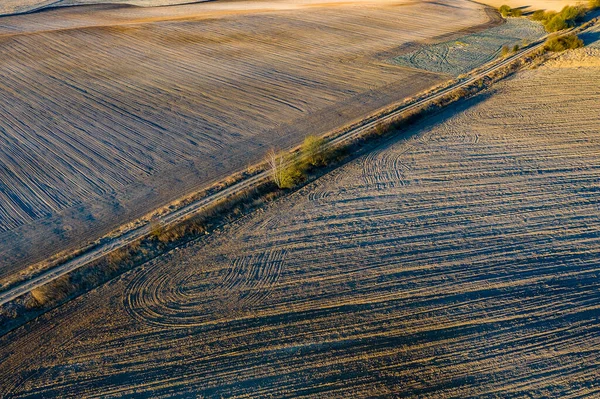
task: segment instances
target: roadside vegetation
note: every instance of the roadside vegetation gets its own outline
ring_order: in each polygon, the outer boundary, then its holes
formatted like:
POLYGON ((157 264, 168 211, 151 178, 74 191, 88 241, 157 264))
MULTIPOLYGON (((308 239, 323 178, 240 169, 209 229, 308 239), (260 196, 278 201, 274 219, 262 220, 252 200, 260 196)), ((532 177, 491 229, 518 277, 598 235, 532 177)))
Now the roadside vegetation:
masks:
POLYGON ((293 155, 283 152, 277 152, 272 148, 267 154, 267 163, 268 163, 272 180, 277 187, 281 189, 287 189, 291 188, 304 179, 304 172, 299 162, 293 155))
POLYGON ((326 166, 334 155, 334 151, 326 147, 324 138, 311 135, 305 139, 298 152, 293 153, 285 152, 277 152, 272 149, 267 153, 266 162, 268 165, 273 183, 280 189, 289 189, 304 181, 312 168, 326 166))
POLYGON ((509 47, 508 45, 504 45, 501 50, 501 54, 504 58, 505 57, 511 54, 515 53, 519 51, 521 47, 517 44, 513 45, 515 46, 509 47))
POLYGON ((573 34, 559 37, 554 37, 547 40, 544 47, 547 51, 556 52, 561 52, 570 49, 574 49, 579 48, 584 46, 584 42, 578 36, 573 34))
MULTIPOLYGON (((534 12, 531 16, 532 20, 541 22, 545 28, 547 32, 556 32, 573 27, 579 21, 584 17, 588 10, 583 5, 579 5, 575 6, 565 6, 560 12, 539 10, 534 12)), ((594 0, 594 2, 600 2, 600 0, 594 0)))

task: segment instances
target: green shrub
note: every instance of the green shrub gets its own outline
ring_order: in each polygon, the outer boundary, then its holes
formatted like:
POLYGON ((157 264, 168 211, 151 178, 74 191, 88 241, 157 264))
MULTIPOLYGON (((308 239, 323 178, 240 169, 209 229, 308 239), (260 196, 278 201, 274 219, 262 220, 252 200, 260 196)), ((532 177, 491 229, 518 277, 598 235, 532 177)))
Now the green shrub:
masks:
POLYGON ((292 154, 282 153, 277 153, 271 149, 267 155, 267 161, 269 165, 269 168, 273 182, 280 188, 285 189, 291 188, 293 187, 305 178, 305 171, 302 163, 298 161, 297 157, 292 154))
POLYGON ((292 188, 305 179, 305 173, 303 165, 295 160, 293 160, 281 171, 280 176, 280 181, 279 188, 292 188))
POLYGON ((508 55, 510 52, 510 51, 509 47, 505 45, 505 46, 502 47, 501 52, 501 53, 503 57, 508 55))
MULTIPOLYGON (((575 25, 575 22, 581 19, 587 12, 583 6, 565 6, 560 13, 552 12, 554 11, 545 12, 537 11, 532 15, 532 19, 542 22, 547 32, 555 32, 566 29, 575 25)), ((596 1, 600 1, 600 0, 593 0, 596 1)))
POLYGON ((550 20, 557 15, 558 15, 558 13, 554 11, 548 11, 544 13, 543 19, 543 23, 546 23, 550 20))
POLYGON ((512 51, 515 52, 519 51, 520 48, 518 44, 515 44, 513 47, 512 51))
POLYGON ((563 18, 566 21, 571 23, 578 20, 583 17, 586 13, 586 9, 584 7, 580 6, 566 6, 561 10, 560 14, 563 18))
POLYGON ((556 15, 550 20, 545 24, 545 27, 548 32, 556 32, 562 30, 567 29, 569 26, 568 22, 561 16, 560 15, 556 15))
POLYGON ((507 5, 503 5, 498 9, 502 16, 506 18, 507 17, 510 15, 511 15, 511 7, 507 5))
POLYGON ((512 9, 510 6, 506 5, 502 5, 498 10, 504 18, 511 16, 514 17, 520 17, 523 15, 523 11, 520 9, 512 9))
POLYGON ((564 51, 568 49, 574 49, 578 48, 583 47, 584 43, 580 38, 575 35, 566 35, 568 36, 556 37, 548 39, 545 45, 545 49, 549 51, 558 52, 564 51))
POLYGON ((537 10, 531 15, 531 19, 535 21, 544 21, 545 19, 545 15, 546 13, 542 10, 537 10))
POLYGON ((327 155, 324 148, 325 143, 325 139, 312 135, 305 138, 301 148, 301 154, 303 159, 308 165, 313 166, 321 166, 327 164, 327 155))

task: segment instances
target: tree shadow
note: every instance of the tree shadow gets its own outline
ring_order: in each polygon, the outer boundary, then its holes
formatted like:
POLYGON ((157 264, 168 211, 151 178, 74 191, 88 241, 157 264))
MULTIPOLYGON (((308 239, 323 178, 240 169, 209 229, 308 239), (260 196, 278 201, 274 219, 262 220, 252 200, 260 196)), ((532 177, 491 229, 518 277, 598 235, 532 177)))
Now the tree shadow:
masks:
POLYGON ((586 46, 592 44, 592 43, 600 41, 600 31, 592 32, 594 31, 588 31, 581 33, 578 37, 583 40, 583 41, 586 46))
POLYGON ((491 88, 474 95, 475 96, 465 99, 461 99, 438 110, 428 113, 410 125, 399 129, 388 138, 378 145, 379 149, 384 149, 395 145, 408 139, 415 138, 443 124, 450 119, 461 114, 471 108, 485 101, 497 93, 497 89, 491 88))

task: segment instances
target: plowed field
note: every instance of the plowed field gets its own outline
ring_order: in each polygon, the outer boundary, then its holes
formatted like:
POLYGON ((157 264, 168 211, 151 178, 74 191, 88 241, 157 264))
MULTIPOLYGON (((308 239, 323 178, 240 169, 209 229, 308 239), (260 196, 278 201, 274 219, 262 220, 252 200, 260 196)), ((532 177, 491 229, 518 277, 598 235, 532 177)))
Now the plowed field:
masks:
POLYGON ((237 171, 261 159, 269 147, 284 148, 297 144, 308 134, 321 134, 440 82, 443 76, 404 68, 378 61, 381 52, 394 52, 407 43, 426 41, 463 29, 496 22, 481 5, 455 0, 442 4, 432 2, 358 1, 348 2, 219 2, 162 8, 74 7, 0 19, 0 246, 0 284, 11 279, 28 264, 65 248, 73 248, 157 207, 237 171))
POLYGON ((575 64, 567 60, 529 71, 498 85, 497 89, 415 127, 403 140, 393 141, 267 207, 199 241, 152 262, 56 310, 0 339, 0 396, 8 398, 125 396, 146 397, 390 397, 433 398, 498 397, 573 398, 599 396, 600 363, 600 118, 597 109, 600 99, 599 64, 575 64))

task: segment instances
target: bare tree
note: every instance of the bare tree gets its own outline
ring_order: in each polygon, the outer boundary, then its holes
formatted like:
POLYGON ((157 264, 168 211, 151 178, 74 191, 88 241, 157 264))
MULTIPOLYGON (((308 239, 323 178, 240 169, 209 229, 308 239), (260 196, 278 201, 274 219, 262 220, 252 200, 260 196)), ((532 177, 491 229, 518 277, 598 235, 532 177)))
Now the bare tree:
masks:
POLYGON ((284 165, 284 157, 280 154, 276 153, 275 149, 270 149, 267 153, 267 161, 273 182, 281 189, 283 185, 284 165))
POLYGON ((267 152, 266 160, 269 166, 269 170, 273 181, 279 188, 293 188, 303 177, 303 169, 298 159, 290 154, 282 153, 277 153, 272 149, 267 152))

